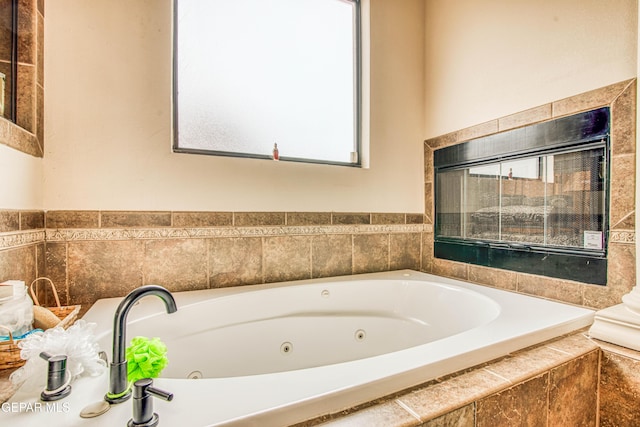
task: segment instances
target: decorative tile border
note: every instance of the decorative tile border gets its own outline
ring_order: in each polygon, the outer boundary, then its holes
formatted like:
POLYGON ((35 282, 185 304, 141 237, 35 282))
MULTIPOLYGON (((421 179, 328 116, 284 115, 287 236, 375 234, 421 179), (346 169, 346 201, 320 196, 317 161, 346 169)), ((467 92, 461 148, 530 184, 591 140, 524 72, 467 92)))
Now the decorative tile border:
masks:
POLYGON ((0 250, 48 242, 152 240, 193 239, 274 236, 352 235, 371 234, 429 233, 433 231, 433 224, 425 224, 423 214, 399 213, 372 213, 294 212, 265 213, 201 212, 148 212, 92 211, 34 211, 0 210, 0 250), (272 221, 275 215, 282 220, 272 221), (109 219, 120 218, 112 223, 109 219), (159 223, 156 218, 165 218, 159 223), (239 218, 236 224, 235 217, 239 218))
POLYGON ((56 242, 77 241, 104 241, 127 240, 177 239, 196 238, 247 237, 302 235, 351 234, 396 233, 411 233, 432 232, 432 224, 386 224, 384 225, 338 225, 316 226, 271 226, 249 227, 221 227, 199 228, 138 228, 116 229, 49 229, 45 230, 46 241, 56 242))
MULTIPOLYGON (((305 235, 348 234, 403 233, 433 233, 433 224, 395 224, 377 225, 337 225, 315 226, 286 226, 232 227, 178 228, 78 229, 47 229, 0 233, 0 249, 12 248, 49 241, 53 242, 102 240, 106 241, 127 240, 179 239, 192 238, 247 237, 272 236, 305 235)), ((609 242, 621 244, 636 244, 636 233, 632 230, 616 230, 610 232, 609 242)))
POLYGON ((613 230, 615 231, 610 231, 609 242, 613 243, 630 244, 635 244, 636 240, 636 234, 634 230, 613 230))
POLYGON ((44 242, 45 236, 45 230, 31 230, 28 231, 4 233, 0 233, 0 249, 12 248, 36 244, 44 242))

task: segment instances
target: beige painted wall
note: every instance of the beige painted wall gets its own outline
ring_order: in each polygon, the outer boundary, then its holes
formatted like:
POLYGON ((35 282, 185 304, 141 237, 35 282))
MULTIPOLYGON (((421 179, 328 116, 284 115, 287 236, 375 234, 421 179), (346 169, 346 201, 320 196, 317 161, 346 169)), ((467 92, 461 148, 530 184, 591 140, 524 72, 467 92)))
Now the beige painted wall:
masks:
POLYGON ((372 0, 371 107, 371 166, 368 170, 171 154, 170 47, 170 2, 92 0, 91 6, 80 0, 59 0, 47 4, 46 47, 46 118, 44 188, 40 185, 43 173, 39 162, 5 148, 0 154, 5 182, 21 176, 27 184, 2 189, 3 208, 90 209, 155 209, 421 211, 423 201, 421 140, 635 76, 637 72, 637 0, 594 1, 570 0, 535 2, 500 0, 442 2, 435 0, 372 0), (423 30, 426 42, 426 78, 423 78, 423 30))
POLYGON ((179 154, 171 153, 171 1, 145 0, 57 0, 47 4, 45 38, 45 85, 47 89, 45 112, 44 206, 48 209, 140 209, 264 211, 373 211, 421 212, 423 208, 422 149, 424 110, 424 36, 424 6, 421 0, 371 0, 371 87, 370 168, 366 169, 179 154))
POLYGON ((621 81, 635 77, 637 72, 637 0, 548 0, 540 1, 510 0, 457 0, 453 1, 425 0, 426 24, 426 106, 425 129, 427 138, 433 137, 621 81))
POLYGON ((0 144, 0 186, 0 209, 6 209, 39 210, 43 209, 43 175, 42 158, 37 158, 4 145, 0 144))

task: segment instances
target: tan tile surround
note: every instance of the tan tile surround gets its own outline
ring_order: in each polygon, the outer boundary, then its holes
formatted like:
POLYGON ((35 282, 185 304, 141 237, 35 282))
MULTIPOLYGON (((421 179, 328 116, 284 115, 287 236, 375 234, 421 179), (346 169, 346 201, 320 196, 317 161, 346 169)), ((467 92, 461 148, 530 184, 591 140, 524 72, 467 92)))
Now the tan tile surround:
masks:
POLYGON ((298 424, 296 427, 306 427, 320 425, 330 427, 378 426, 383 427, 417 427, 456 426, 460 427, 537 426, 596 426, 598 402, 598 384, 601 353, 598 344, 585 337, 583 332, 559 338, 451 376, 437 379, 415 389, 381 399, 374 404, 298 424))
POLYGON ((29 283, 45 270, 45 248, 44 211, 11 211, 0 211, 0 281, 15 279, 23 280, 29 283))
MULTIPOLYGON (((635 174, 636 134, 636 79, 632 79, 571 97, 424 141, 425 165, 425 204, 426 222, 432 225, 434 208, 433 191, 434 174, 433 169, 433 153, 435 149, 462 143, 469 140, 591 109, 606 106, 611 107, 611 166, 610 229, 609 233, 607 286, 600 286, 507 271, 433 258, 432 251, 423 250, 423 270, 434 274, 451 277, 589 307, 603 308, 620 303, 622 295, 629 292, 635 283, 635 174)), ((426 233, 424 247, 433 246, 433 234, 426 233)))
POLYGON ((638 425, 640 408, 640 352, 589 339, 582 331, 520 351, 497 360, 445 378, 438 379, 410 391, 402 392, 363 406, 298 424, 296 427, 324 426, 329 427, 441 427, 454 427, 573 426, 634 427, 638 425))
POLYGON ((421 270, 422 234, 432 231, 422 214, 404 213, 262 212, 174 212, 60 211, 38 212, 0 211, 0 254, 0 281, 15 277, 29 282, 39 275, 47 274, 56 284, 63 304, 82 304, 85 308, 100 298, 122 296, 134 288, 147 283, 159 283, 174 291, 191 290, 302 279, 408 268, 421 270))
MULTIPOLYGON (((422 214, 391 214, 174 212, 0 211, 0 280, 16 277, 28 281, 43 273, 66 285, 61 293, 69 305, 87 299, 88 305, 98 297, 124 295, 130 285, 114 286, 130 277, 134 279, 169 280, 177 290, 210 286, 211 281, 226 286, 284 279, 301 274, 315 277, 392 267, 423 269, 424 252, 429 250, 430 224, 421 224, 422 214), (235 226, 237 217, 246 226, 235 226), (286 273, 274 273, 286 265, 286 273), (226 253, 229 257, 217 257, 216 253, 226 253), (303 252, 303 263, 295 259, 303 252), (83 280, 90 284, 77 287, 83 280), (193 265, 208 266, 202 270, 193 265)), ((601 357, 597 345, 579 334, 510 355, 500 360, 389 398, 382 398, 368 406, 310 421, 301 425, 374 426, 451 426, 513 425, 509 417, 525 417, 533 426, 542 419, 549 419, 549 425, 568 425, 581 416, 590 418, 574 425, 592 425, 591 418, 600 416, 602 426, 633 426, 640 401, 636 398, 640 392, 640 355, 606 347, 601 357), (575 407, 574 400, 583 404, 580 411, 566 410, 575 407), (599 384, 594 382, 594 370, 601 372, 599 384), (599 393, 600 407, 591 398, 595 392, 599 393), (570 393, 578 387, 580 398, 570 393)), ((484 269, 479 281, 514 279, 498 270, 484 269)), ((0 402, 12 394, 6 372, 0 372, 0 402)))
POLYGON ((603 352, 601 363, 600 396, 600 427, 632 427, 640 425, 640 352, 631 350, 603 342, 599 342, 603 352))

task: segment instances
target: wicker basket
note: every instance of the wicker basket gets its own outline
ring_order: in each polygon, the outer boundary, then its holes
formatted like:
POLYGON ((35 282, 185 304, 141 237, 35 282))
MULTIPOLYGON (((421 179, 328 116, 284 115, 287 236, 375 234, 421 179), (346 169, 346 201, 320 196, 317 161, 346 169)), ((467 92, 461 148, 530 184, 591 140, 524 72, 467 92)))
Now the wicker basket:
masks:
MULTIPOLYGON (((57 307, 47 307, 47 309, 54 313, 61 321, 58 325, 66 329, 70 326, 77 320, 81 307, 80 305, 68 306, 62 306, 56 289, 53 283, 49 278, 43 277, 39 277, 32 282, 29 288, 30 293, 33 300, 34 304, 40 306, 40 303, 37 297, 37 293, 34 287, 38 281, 43 280, 47 281, 51 286, 57 307)), ((7 327, 0 325, 0 329, 9 333, 9 341, 0 341, 0 370, 4 369, 17 368, 23 365, 26 361, 20 358, 20 354, 21 350, 18 345, 21 340, 15 340, 11 332, 7 327)))
POLYGON ((32 282, 29 288, 31 296, 35 305, 41 306, 41 305, 37 297, 37 293, 34 287, 38 281, 43 280, 48 282, 51 286, 53 295, 56 303, 56 307, 47 307, 47 309, 53 312, 61 321, 57 326, 60 326, 66 329, 70 326, 77 320, 81 307, 80 305, 66 306, 61 306, 57 290, 51 279, 44 277, 39 277, 32 282))
POLYGON ((4 326, 0 325, 0 330, 9 334, 9 341, 0 342, 0 370, 21 367, 25 362, 25 360, 21 359, 20 354, 21 349, 17 345, 18 341, 14 340, 10 329, 4 326))

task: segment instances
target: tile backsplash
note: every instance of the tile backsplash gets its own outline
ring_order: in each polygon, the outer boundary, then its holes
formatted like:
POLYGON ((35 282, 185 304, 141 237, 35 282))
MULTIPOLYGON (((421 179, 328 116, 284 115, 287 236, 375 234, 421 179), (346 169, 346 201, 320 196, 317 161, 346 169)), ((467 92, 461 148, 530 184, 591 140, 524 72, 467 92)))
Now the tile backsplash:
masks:
MULTIPOLYGON (((8 266, 21 257, 27 262, 18 276, 28 281, 44 273, 55 282, 63 304, 80 304, 88 306, 100 298, 122 296, 138 286, 150 283, 160 284, 173 291, 181 291, 274 282, 409 268, 421 270, 423 233, 431 231, 422 214, 406 213, 266 212, 190 212, 56 211, 40 212, 40 222, 36 212, 3 211, 0 216, 0 226, 6 222, 14 233, 6 234, 5 250, 0 251, 0 266, 8 266), (13 245, 8 236, 25 234, 16 224, 20 222, 38 226, 32 232, 36 241, 13 245)), ((3 274, 15 278, 17 274, 3 268, 3 274)))
POLYGON ((28 284, 45 271, 45 250, 44 211, 28 211, 6 210, 0 212, 0 281, 13 279, 22 280, 28 284))

